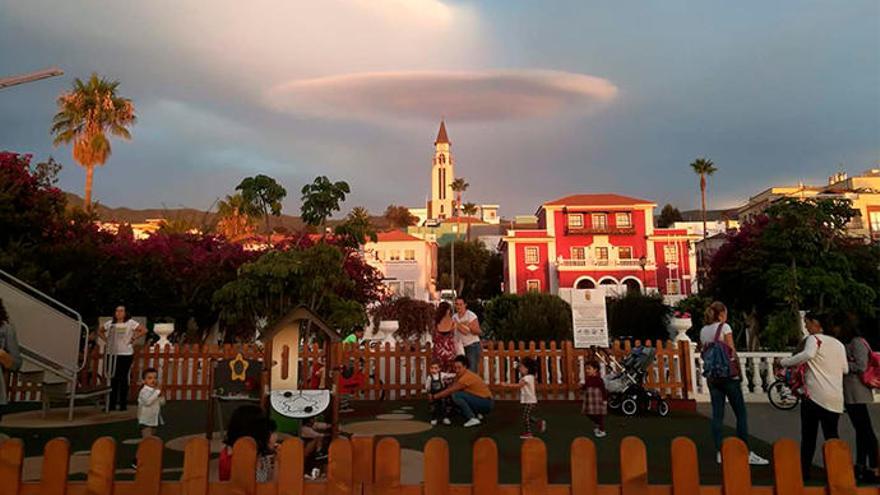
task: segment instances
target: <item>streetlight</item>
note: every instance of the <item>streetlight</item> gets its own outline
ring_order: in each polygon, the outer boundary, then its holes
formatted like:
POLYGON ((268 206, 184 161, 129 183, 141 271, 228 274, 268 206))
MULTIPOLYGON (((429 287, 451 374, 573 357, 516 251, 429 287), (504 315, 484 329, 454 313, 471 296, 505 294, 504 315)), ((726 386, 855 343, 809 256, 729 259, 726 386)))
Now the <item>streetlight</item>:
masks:
POLYGON ((457 220, 452 226, 452 230, 454 237, 452 242, 451 253, 451 289, 456 297, 457 297, 455 290, 455 266, 454 268, 455 258, 454 254, 455 252, 455 245, 457 238, 458 229, 458 225, 457 220))
POLYGON ((64 73, 62 70, 56 67, 51 67, 49 68, 29 73, 23 74, 0 78, 0 89, 48 78, 63 75, 64 73))

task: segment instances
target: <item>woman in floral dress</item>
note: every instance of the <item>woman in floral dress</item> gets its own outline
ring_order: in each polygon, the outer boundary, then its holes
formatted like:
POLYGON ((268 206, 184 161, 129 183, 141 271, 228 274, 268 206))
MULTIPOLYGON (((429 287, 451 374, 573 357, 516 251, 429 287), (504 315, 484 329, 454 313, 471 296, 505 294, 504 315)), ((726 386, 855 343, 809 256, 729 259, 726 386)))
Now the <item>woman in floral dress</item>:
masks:
POLYGON ((453 372, 452 362, 456 356, 456 346, 454 336, 454 323, 452 317, 452 309, 449 303, 444 301, 440 303, 435 313, 435 329, 432 338, 432 361, 440 364, 441 371, 446 372, 453 372))

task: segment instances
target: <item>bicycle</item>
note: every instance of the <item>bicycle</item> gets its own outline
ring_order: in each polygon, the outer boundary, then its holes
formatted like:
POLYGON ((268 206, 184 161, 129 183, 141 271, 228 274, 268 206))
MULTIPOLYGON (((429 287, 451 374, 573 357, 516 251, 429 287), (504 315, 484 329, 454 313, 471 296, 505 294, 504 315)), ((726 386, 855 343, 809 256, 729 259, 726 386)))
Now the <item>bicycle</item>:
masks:
POLYGON ((776 380, 769 385, 766 390, 770 404, 774 407, 780 410, 789 410, 793 409, 799 405, 801 398, 794 383, 796 370, 791 368, 774 367, 774 374, 776 380))

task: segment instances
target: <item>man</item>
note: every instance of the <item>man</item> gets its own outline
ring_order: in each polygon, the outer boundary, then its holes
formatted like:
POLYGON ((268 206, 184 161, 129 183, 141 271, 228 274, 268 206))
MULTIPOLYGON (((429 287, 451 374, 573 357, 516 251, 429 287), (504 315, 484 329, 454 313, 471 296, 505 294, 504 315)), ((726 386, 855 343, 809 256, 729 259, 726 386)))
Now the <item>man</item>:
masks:
POLYGON ((480 340, 481 330, 477 316, 471 311, 467 309, 467 306, 463 298, 459 297, 455 299, 455 313, 452 320, 455 324, 455 338, 460 345, 468 361, 468 367, 473 373, 478 373, 481 353, 481 344, 480 340))
POLYGON ((494 406, 494 401, 490 390, 482 378, 468 369, 468 358, 460 355, 455 358, 453 365, 457 380, 447 388, 436 394, 429 394, 429 401, 439 400, 450 396, 453 402, 467 419, 463 426, 472 427, 482 424, 477 415, 489 414, 494 406))
POLYGON ((363 339, 364 335, 364 328, 360 326, 355 327, 354 331, 345 338, 342 342, 344 344, 352 344, 355 346, 359 345, 363 339))

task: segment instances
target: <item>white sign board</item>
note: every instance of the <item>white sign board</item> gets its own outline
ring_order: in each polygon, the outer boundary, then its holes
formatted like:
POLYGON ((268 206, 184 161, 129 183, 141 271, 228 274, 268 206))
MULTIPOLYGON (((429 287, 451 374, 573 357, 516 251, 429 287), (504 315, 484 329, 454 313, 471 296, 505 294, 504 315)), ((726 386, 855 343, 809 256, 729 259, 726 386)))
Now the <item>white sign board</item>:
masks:
POLYGON ((579 348, 600 347, 607 348, 609 344, 606 305, 605 300, 606 294, 604 288, 598 289, 560 289, 558 294, 570 304, 572 313, 573 335, 574 347, 579 348))

